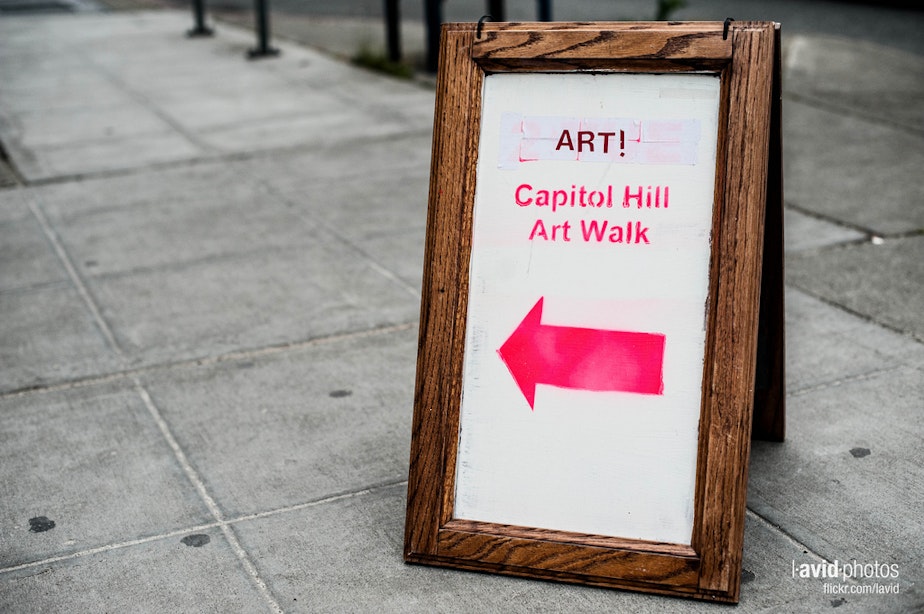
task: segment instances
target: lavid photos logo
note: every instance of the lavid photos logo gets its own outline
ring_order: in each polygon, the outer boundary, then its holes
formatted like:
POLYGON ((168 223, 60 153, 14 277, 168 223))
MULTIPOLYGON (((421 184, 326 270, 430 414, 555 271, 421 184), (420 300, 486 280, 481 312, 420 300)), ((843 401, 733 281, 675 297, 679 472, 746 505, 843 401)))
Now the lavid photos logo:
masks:
POLYGON ((883 563, 876 561, 869 563, 862 563, 854 559, 846 564, 839 561, 797 564, 793 559, 791 572, 793 578, 835 580, 840 582, 824 582, 823 589, 826 594, 891 594, 898 593, 900 589, 900 571, 897 563, 883 563))

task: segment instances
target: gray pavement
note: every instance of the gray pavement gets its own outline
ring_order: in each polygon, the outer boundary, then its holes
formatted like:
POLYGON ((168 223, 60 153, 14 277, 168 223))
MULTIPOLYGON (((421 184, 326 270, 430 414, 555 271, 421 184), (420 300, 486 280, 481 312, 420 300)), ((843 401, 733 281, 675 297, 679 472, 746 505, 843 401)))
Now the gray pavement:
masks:
MULTIPOLYGON (((21 181, 0 193, 0 612, 688 612, 727 611, 727 606, 407 565, 401 557, 434 91, 424 82, 395 80, 358 69, 317 50, 279 39, 280 58, 250 62, 242 59, 254 36, 222 21, 212 39, 187 39, 188 12, 159 11, 4 17, 0 20, 0 139, 21 181)), ((924 612, 924 199, 919 177, 924 161, 924 57, 867 42, 803 30, 784 39, 784 104, 788 438, 784 444, 756 442, 751 455, 741 612, 924 612), (793 565, 836 561, 897 565, 899 594, 827 594, 822 580, 793 577, 793 565)))

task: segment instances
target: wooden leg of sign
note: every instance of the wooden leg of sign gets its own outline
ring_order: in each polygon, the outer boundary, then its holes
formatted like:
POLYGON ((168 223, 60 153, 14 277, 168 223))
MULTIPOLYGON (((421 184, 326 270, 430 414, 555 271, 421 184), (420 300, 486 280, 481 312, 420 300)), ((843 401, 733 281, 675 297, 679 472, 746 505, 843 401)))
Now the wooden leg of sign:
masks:
POLYGON ((770 134, 770 143, 762 271, 754 409, 751 438, 772 441, 783 441, 785 434, 785 356, 783 204, 780 29, 777 25, 775 36, 775 53, 770 134))

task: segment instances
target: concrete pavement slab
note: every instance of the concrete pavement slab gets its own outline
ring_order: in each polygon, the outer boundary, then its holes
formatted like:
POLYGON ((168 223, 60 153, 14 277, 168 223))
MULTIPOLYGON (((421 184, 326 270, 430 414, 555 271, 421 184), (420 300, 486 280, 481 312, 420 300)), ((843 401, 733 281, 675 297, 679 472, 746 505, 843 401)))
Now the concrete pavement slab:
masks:
MULTIPOLYGON (((252 553, 258 569, 287 611, 296 612, 467 612, 616 612, 715 613, 727 611, 728 605, 697 602, 625 592, 402 564, 405 489, 404 485, 376 488, 316 505, 307 505, 283 514, 267 515, 258 522, 245 520, 235 525, 243 546, 252 553)), ((832 606, 821 581, 791 578, 792 562, 818 564, 820 559, 752 513, 746 519, 742 598, 735 612, 828 611, 832 606)), ((883 605, 883 598, 854 599, 845 612, 868 612, 871 605, 883 605)))
POLYGON ((157 40, 142 41, 141 45, 129 47, 128 53, 137 53, 139 46, 142 51, 132 62, 119 61, 103 49, 98 49, 93 58, 94 69, 103 74, 110 80, 155 106, 162 101, 180 101, 195 93, 208 93, 220 89, 226 92, 249 92, 251 96, 264 88, 278 85, 279 79, 273 72, 261 66, 239 65, 240 58, 226 45, 216 47, 216 42, 228 42, 207 38, 177 40, 169 54, 164 53, 163 41, 157 40), (159 53, 160 57, 152 58, 151 54, 159 53), (215 61, 216 58, 235 61, 215 61))
POLYGON ((173 165, 162 168, 148 169, 143 173, 127 173, 101 177, 76 179, 16 190, 25 201, 37 203, 53 225, 65 228, 71 219, 78 219, 82 216, 125 208, 156 208, 168 203, 187 203, 191 205, 216 193, 230 198, 242 182, 249 186, 246 176, 242 179, 238 174, 246 172, 236 167, 237 162, 213 161, 184 165, 173 165))
MULTIPOLYGON (((746 517, 744 544, 741 603, 734 609, 747 612, 829 612, 836 607, 838 613, 866 614, 872 611, 898 614, 905 611, 910 600, 906 597, 894 604, 887 595, 859 595, 846 598, 825 591, 825 583, 840 585, 839 581, 832 582, 824 578, 804 578, 793 574, 793 569, 805 565, 828 564, 816 553, 806 550, 805 546, 788 535, 783 528, 770 522, 749 510, 746 517)), ((649 604, 649 611, 656 611, 656 604, 649 604)), ((684 612, 688 610, 678 607, 675 611, 684 612)))
POLYGON ((0 351, 0 392, 44 386, 53 383, 110 372, 122 364, 109 346, 78 292, 68 285, 50 285, 0 293, 0 336, 3 340, 0 351))
POLYGON ((106 38, 118 35, 119 26, 127 22, 101 22, 97 15, 76 18, 75 31, 62 34, 49 25, 59 23, 54 20, 15 19, 0 25, 0 31, 5 35, 16 29, 29 31, 38 43, 24 43, 15 36, 0 44, 0 49, 13 48, 15 70, 5 79, 10 93, 4 95, 4 111, 0 121, 0 137, 21 174, 31 180, 104 171, 192 157, 203 153, 199 148, 121 84, 118 79, 93 62, 81 45, 97 40, 111 53, 113 41, 106 38), (55 42, 43 43, 42 37, 49 37, 55 42), (54 63, 60 58, 66 69, 54 63))
POLYGON ((95 198, 63 202, 56 197, 39 196, 49 219, 80 273, 87 278, 128 274, 132 272, 180 265, 230 255, 250 254, 267 249, 298 246, 317 240, 309 225, 303 223, 284 201, 270 192, 269 188, 221 166, 210 165, 193 174, 171 170, 117 178, 97 179, 83 182, 81 192, 107 194, 113 199, 99 204, 95 198))
POLYGON ((52 150, 79 143, 82 147, 84 143, 114 139, 128 139, 169 133, 173 128, 154 113, 139 113, 136 104, 127 103, 107 106, 29 110, 18 113, 15 118, 16 124, 14 137, 18 147, 30 150, 52 150))
POLYGON ((77 110, 124 104, 131 102, 125 93, 97 70, 74 58, 68 59, 57 55, 37 57, 33 54, 5 59, 0 70, 5 85, 0 95, 5 120, 11 122, 17 113, 75 109, 77 110), (55 65, 59 57, 63 66, 55 65))
POLYGON ((359 258, 355 252, 316 235, 317 242, 299 249, 280 249, 137 272, 130 275, 100 277, 89 282, 101 309, 124 353, 143 363, 214 356, 238 350, 291 343, 329 335, 414 322, 420 308, 404 288, 382 274, 378 266, 359 258))
MULTIPOLYGON (((260 179, 248 179, 246 163, 226 165, 207 164, 188 169, 172 169, 146 174, 88 180, 31 190, 32 197, 46 214, 75 269, 89 289, 114 334, 131 358, 145 362, 183 358, 292 341, 292 321, 300 322, 295 340, 347 330, 361 321, 360 328, 413 321, 418 310, 413 271, 420 263, 420 243, 379 241, 379 249, 362 252, 330 226, 324 227, 322 214, 299 210, 260 179), (402 265, 403 280, 378 260, 399 251, 389 260, 397 266, 402 254, 414 253, 413 265, 402 265)), ((324 211, 343 189, 332 186, 318 205, 324 211)), ((409 210, 422 217, 422 204, 412 202, 409 210)), ((409 223, 397 218, 391 227, 400 229, 409 223)))
MULTIPOLYGON (((283 156, 260 156, 247 161, 253 173, 300 207, 302 199, 323 197, 325 193, 318 190, 318 184, 341 186, 354 191, 361 188, 370 177, 393 176, 399 186, 405 176, 418 177, 430 168, 430 130, 406 134, 401 137, 385 137, 355 141, 338 141, 326 147, 310 147, 292 151, 283 156), (360 152, 357 161, 357 146, 360 152)), ((412 183, 402 201, 404 205, 426 207, 427 193, 418 183, 412 183)), ((327 201, 329 210, 339 207, 345 203, 327 201)))
POLYGON ((924 60, 919 56, 861 41, 837 37, 795 35, 786 37, 786 70, 783 81, 784 91, 787 96, 804 102, 808 100, 826 107, 846 112, 852 116, 860 115, 874 122, 900 126, 921 133, 924 129, 924 115, 920 112, 924 104, 924 60))
POLYGON ((0 398, 0 431, 3 443, 0 450, 0 480, 4 485, 4 495, 0 501, 0 525, 3 529, 0 567, 4 568, 194 526, 211 521, 208 511, 187 479, 131 383, 122 381, 32 395, 0 398), (34 518, 46 518, 54 523, 53 529, 36 525, 34 518))
POLYGON ((30 154, 22 155, 18 147, 12 147, 9 153, 15 158, 18 170, 28 181, 41 181, 55 178, 127 170, 140 167, 192 159, 202 155, 202 149, 181 134, 172 131, 165 133, 158 133, 93 141, 79 141, 57 146, 36 147, 28 150, 30 154))
POLYGON ((175 29, 171 22, 178 18, 163 11, 138 12, 123 18, 112 19, 112 15, 101 11, 94 13, 85 13, 78 15, 52 15, 35 18, 29 15, 4 17, 6 38, 15 47, 26 47, 41 51, 56 52, 77 49, 103 41, 120 37, 155 32, 163 34, 174 33, 175 29), (24 23, 29 23, 28 27, 23 27, 24 23))
POLYGON ((785 252, 789 253, 859 241, 867 239, 868 235, 852 228, 813 216, 808 215, 792 208, 787 208, 784 215, 785 231, 785 252))
POLYGON ((98 77, 94 71, 88 69, 83 60, 75 54, 60 54, 60 46, 44 38, 42 32, 44 25, 35 20, 4 16, 2 28, 4 37, 0 45, 4 52, 6 60, 0 68, 0 75, 10 80, 10 87, 33 87, 53 84, 55 72, 61 71, 58 81, 63 85, 82 80, 88 75, 98 77), (23 78, 22 69, 34 71, 35 81, 23 78))
POLYGON ((429 176, 429 151, 424 145, 424 136, 410 136, 403 139, 384 139, 369 143, 363 150, 368 153, 368 160, 360 169, 349 165, 346 158, 334 148, 333 155, 313 152, 290 156, 284 163, 284 172, 261 165, 256 172, 286 200, 293 211, 304 218, 306 223, 314 224, 341 238, 355 249, 396 277, 412 296, 418 297, 421 279, 429 176), (400 175, 401 181, 395 181, 395 175, 400 175))
POLYGON ((19 221, 0 222, 0 293, 22 288, 66 282, 67 277, 60 263, 49 248, 47 239, 38 223, 33 219, 27 218, 19 221))
POLYGON ((354 68, 357 72, 360 87, 352 87, 347 80, 339 80, 329 85, 328 90, 342 102, 357 108, 364 114, 377 121, 391 121, 400 120, 404 122, 406 131, 413 132, 432 129, 434 92, 427 83, 406 82, 396 79, 391 79, 369 71, 354 68))
POLYGON ((281 148, 307 147, 323 148, 344 140, 358 141, 394 137, 402 134, 406 129, 403 120, 391 118, 379 121, 367 115, 363 115, 347 107, 319 114, 290 113, 255 119, 242 123, 230 122, 203 128, 198 134, 202 142, 217 151, 228 153, 243 151, 254 153, 281 148))
MULTIPOLYGON (((872 563, 876 561, 898 565, 902 585, 909 588, 922 580, 921 553, 924 549, 924 536, 919 511, 924 503, 924 455, 920 444, 924 435, 919 417, 924 396, 924 380, 921 369, 901 366, 895 370, 845 382, 835 387, 789 396, 787 440, 784 444, 754 443, 748 501, 752 509, 827 561, 872 563)), ((924 606, 920 594, 906 602, 907 612, 924 606)))
POLYGON ((920 341, 924 338, 924 235, 898 239, 890 239, 880 244, 866 243, 817 252, 809 252, 791 256, 786 273, 788 282, 816 296, 822 297, 888 327, 910 334, 920 341))
POLYGON ((884 372, 888 372, 907 364, 920 365, 924 357, 924 348, 910 336, 885 329, 876 324, 809 295, 795 288, 788 288, 786 292, 786 314, 787 390, 789 394, 799 394, 812 389, 837 386, 842 382, 884 372))
POLYGON ((25 220, 32 219, 33 215, 30 209, 30 204, 31 200, 28 190, 12 187, 0 189, 0 223, 10 223, 21 222, 25 220))
MULTIPOLYGON (((192 612, 224 614, 228 612, 269 612, 271 607, 241 566, 237 556, 218 529, 197 529, 192 535, 207 537, 208 542, 200 546, 189 546, 181 542, 185 535, 175 535, 136 544, 126 544, 80 556, 5 573, 0 584, 0 610, 25 614, 61 612, 124 612, 160 614, 167 612, 192 612)), ((201 537, 193 544, 206 541, 201 537)))
POLYGON ((175 92, 172 99, 156 101, 159 108, 191 131, 211 129, 240 122, 245 123, 264 121, 285 116, 294 118, 306 112, 306 108, 335 107, 335 102, 322 93, 316 93, 312 96, 296 97, 284 95, 287 88, 278 83, 271 87, 263 87, 252 91, 250 97, 238 87, 226 85, 206 94, 201 91, 201 86, 175 92))
MULTIPOLYGON (((22 174, 31 180, 115 171, 236 152, 249 152, 301 145, 324 147, 339 140, 400 136, 410 131, 429 131, 432 124, 432 93, 328 59, 315 52, 289 45, 280 59, 271 63, 240 63, 250 37, 231 28, 212 39, 191 41, 182 37, 187 23, 174 12, 139 13, 133 20, 108 20, 102 28, 97 15, 83 19, 87 34, 63 37, 55 54, 67 53, 75 71, 83 76, 60 83, 52 78, 57 68, 27 43, 8 45, 19 53, 19 70, 11 74, 11 95, 0 119, 0 134, 22 174), (60 105, 60 98, 82 101, 79 109, 60 105), (34 73, 50 75, 45 79, 32 80, 34 73), (77 121, 82 113, 89 121, 77 121)), ((55 36, 54 28, 38 28, 37 35, 55 36)))
POLYGON ((924 135, 821 108, 801 102, 786 100, 784 119, 784 152, 785 200, 802 209, 880 235, 910 232, 924 228, 924 208, 908 205, 921 200, 923 192, 918 177, 924 164, 924 135))
POLYGON ((299 505, 377 484, 401 482, 406 478, 415 364, 416 327, 404 326, 392 331, 382 331, 311 343, 284 353, 250 355, 194 369, 159 371, 143 377, 148 391, 226 518, 246 515, 299 505))
POLYGON ((369 169, 362 178, 347 179, 339 178, 325 179, 317 178, 312 180, 312 189, 283 187, 279 191, 291 201, 293 210, 308 220, 316 220, 359 245, 371 238, 412 228, 421 229, 425 228, 429 177, 428 168, 418 167, 402 173, 402 180, 396 183, 393 170, 377 171, 369 169))
POLYGON ((360 251, 374 261, 380 264, 387 274, 392 275, 404 286, 408 293, 415 297, 419 297, 422 282, 425 230, 423 226, 415 227, 410 226, 393 231, 369 236, 363 239, 360 251))
MULTIPOLYGON (((237 527, 243 546, 252 552, 261 574, 291 612, 297 612, 501 612, 581 612, 605 605, 608 611, 620 611, 619 603, 641 604, 645 598, 624 593, 425 567, 405 565, 402 560, 403 520, 406 486, 396 485, 280 515, 267 518, 258 523, 241 522, 237 527)), ((670 605, 671 599, 660 599, 661 605, 670 605)))

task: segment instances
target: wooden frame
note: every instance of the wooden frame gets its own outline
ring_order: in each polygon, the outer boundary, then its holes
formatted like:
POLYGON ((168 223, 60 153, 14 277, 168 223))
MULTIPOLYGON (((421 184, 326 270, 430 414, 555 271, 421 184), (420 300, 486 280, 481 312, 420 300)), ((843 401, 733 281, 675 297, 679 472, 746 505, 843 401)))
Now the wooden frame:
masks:
POLYGON ((768 184, 772 108, 778 123, 778 89, 774 91, 774 58, 778 56, 778 32, 770 22, 732 22, 724 33, 722 23, 485 23, 479 34, 476 24, 446 24, 442 32, 423 287, 405 533, 405 561, 736 603, 739 597, 748 465, 754 405, 762 268, 777 267, 780 275, 764 284, 774 307, 762 310, 768 328, 769 362, 776 367, 769 392, 757 394, 762 435, 782 439, 782 253, 772 251, 769 264, 762 261, 765 226, 774 227, 772 241, 782 240, 778 148, 775 178, 768 184), (453 519, 453 512, 473 215, 483 78, 492 72, 570 72, 574 71, 650 73, 702 72, 720 75, 719 124, 705 357, 695 490, 693 534, 690 545, 664 543, 453 519))

